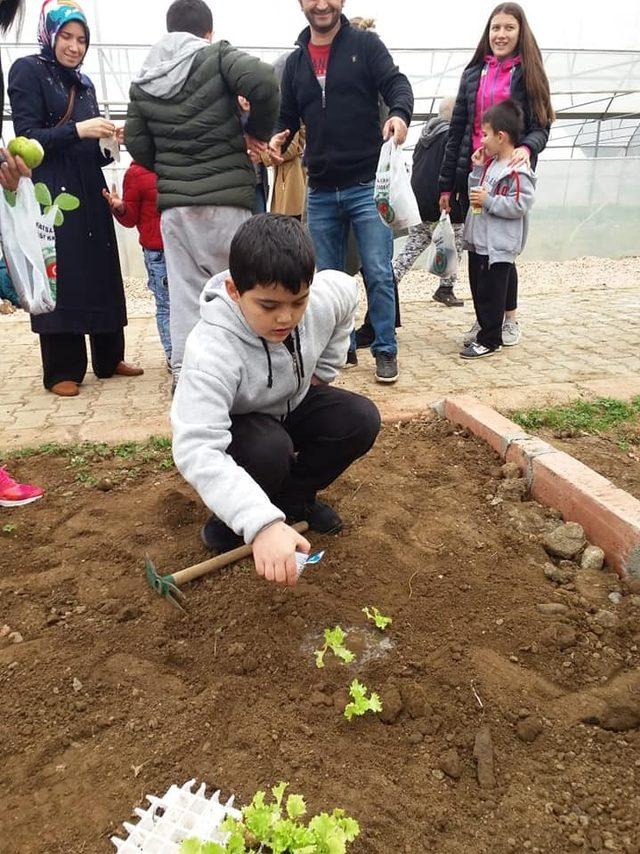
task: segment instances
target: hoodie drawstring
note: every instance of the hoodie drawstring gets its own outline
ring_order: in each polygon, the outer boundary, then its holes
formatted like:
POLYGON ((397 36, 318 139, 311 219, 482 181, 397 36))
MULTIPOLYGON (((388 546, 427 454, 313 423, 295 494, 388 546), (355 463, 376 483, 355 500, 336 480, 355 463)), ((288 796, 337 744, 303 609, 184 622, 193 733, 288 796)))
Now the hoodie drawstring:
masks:
POLYGON ((273 386, 273 377, 272 362, 269 349, 267 342, 264 338, 260 337, 260 340, 266 353, 268 365, 268 373, 267 388, 271 389, 273 386))

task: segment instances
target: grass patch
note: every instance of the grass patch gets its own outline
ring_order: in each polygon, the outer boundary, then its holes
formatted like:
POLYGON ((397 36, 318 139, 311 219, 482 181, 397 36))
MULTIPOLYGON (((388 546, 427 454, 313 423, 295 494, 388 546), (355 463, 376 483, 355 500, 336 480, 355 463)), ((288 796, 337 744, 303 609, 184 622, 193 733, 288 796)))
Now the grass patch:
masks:
POLYGON ((150 464, 158 471, 171 469, 174 465, 171 450, 171 438, 153 436, 143 441, 129 441, 112 445, 102 442, 84 442, 67 445, 56 443, 46 443, 39 446, 20 449, 6 454, 2 459, 11 460, 23 460, 38 457, 59 457, 65 459, 71 469, 75 471, 75 481, 92 487, 97 481, 91 464, 113 461, 116 483, 125 479, 134 479, 138 477, 144 464, 150 464))
POLYGON ((599 398, 593 401, 577 401, 565 406, 558 406, 541 409, 518 410, 511 413, 510 418, 527 430, 545 429, 579 431, 590 434, 600 434, 633 420, 640 414, 640 395, 629 401, 625 401, 609 398, 599 398))

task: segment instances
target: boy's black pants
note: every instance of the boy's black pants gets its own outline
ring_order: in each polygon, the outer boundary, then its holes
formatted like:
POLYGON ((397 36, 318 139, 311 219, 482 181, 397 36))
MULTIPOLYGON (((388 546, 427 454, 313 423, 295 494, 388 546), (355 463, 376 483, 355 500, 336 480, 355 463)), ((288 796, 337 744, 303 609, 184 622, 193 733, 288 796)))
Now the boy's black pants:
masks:
POLYGON ((476 337, 479 343, 491 349, 495 349, 502 345, 502 327, 505 310, 510 310, 508 304, 508 296, 517 291, 517 272, 514 263, 499 262, 489 265, 489 257, 469 251, 469 281, 477 319, 481 328, 476 337))
POLYGON ((273 503, 285 510, 301 500, 312 501, 317 491, 327 487, 358 458, 367 453, 374 443, 380 428, 380 415, 374 403, 366 397, 328 385, 312 385, 303 401, 283 422, 265 414, 251 414, 232 417, 231 429, 232 441, 227 450, 236 462, 245 469, 267 494, 273 503))

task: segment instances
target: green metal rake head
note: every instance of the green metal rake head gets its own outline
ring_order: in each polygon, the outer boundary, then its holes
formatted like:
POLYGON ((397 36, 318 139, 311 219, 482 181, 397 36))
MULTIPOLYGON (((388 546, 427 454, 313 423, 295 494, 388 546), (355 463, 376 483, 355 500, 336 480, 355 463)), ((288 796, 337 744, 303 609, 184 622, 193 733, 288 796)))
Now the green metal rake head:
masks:
POLYGON ((183 604, 184 596, 175 583, 172 575, 163 576, 159 575, 152 561, 148 555, 145 555, 145 568, 147 581, 149 585, 157 594, 166 599, 174 606, 183 611, 186 610, 183 604))

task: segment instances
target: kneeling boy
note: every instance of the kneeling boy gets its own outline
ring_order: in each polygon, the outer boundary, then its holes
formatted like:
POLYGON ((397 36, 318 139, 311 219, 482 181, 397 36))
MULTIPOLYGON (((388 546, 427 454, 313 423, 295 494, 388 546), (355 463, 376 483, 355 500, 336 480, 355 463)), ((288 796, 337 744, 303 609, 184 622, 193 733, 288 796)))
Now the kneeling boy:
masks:
POLYGON ((357 304, 357 285, 351 277, 329 269, 314 276, 315 258, 311 236, 296 219, 280 215, 262 213, 241 225, 230 246, 230 270, 211 278, 201 295, 201 318, 188 338, 183 366, 172 407, 173 454, 178 469, 214 514, 202 529, 202 539, 212 551, 226 551, 244 541, 251 544, 257 572, 268 580, 296 584, 295 550, 309 551, 309 543, 285 522, 307 520, 311 530, 327 533, 339 531, 343 523, 335 511, 315 496, 372 447, 380 428, 379 412, 369 399, 329 385, 344 363, 357 304))

